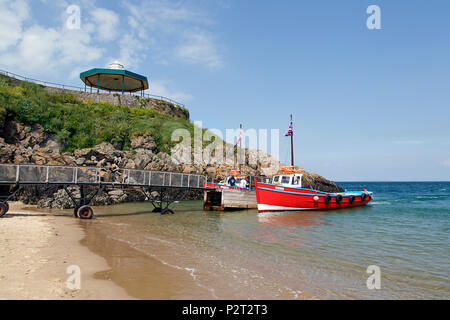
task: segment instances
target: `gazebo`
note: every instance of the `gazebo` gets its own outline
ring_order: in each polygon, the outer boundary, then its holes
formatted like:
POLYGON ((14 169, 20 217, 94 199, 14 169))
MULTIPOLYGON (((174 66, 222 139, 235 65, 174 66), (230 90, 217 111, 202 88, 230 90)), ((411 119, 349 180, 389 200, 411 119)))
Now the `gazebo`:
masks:
POLYGON ((91 87, 91 93, 93 88, 96 88, 98 93, 102 90, 113 92, 122 92, 123 95, 126 92, 141 92, 141 96, 149 87, 147 77, 125 70, 124 66, 116 60, 107 67, 109 68, 95 68, 84 72, 79 75, 85 86, 85 90, 87 86, 91 87))

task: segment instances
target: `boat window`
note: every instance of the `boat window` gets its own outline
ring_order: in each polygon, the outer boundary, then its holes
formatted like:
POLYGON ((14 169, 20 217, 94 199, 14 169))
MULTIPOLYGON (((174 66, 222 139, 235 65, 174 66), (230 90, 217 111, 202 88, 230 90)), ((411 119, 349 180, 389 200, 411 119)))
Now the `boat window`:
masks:
POLYGON ((273 183, 279 183, 280 177, 281 176, 274 176, 273 181, 273 183))
POLYGON ((289 184, 290 182, 290 178, 292 177, 288 176, 283 176, 281 182, 283 184, 289 184))

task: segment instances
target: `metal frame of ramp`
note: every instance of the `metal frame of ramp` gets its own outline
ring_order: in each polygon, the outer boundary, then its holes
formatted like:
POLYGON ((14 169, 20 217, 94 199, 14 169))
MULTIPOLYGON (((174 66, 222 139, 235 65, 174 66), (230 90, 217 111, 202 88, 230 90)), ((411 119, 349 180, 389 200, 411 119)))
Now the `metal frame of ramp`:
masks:
POLYGON ((113 169, 90 167, 43 166, 37 165, 20 165, 0 164, 0 186, 4 190, 0 198, 0 217, 4 216, 9 209, 8 202, 25 186, 63 187, 75 205, 74 215, 82 219, 92 219, 93 211, 89 205, 106 187, 115 189, 138 188, 142 189, 154 207, 154 212, 165 214, 174 213, 168 208, 173 202, 183 200, 190 190, 203 190, 207 179, 204 175, 189 174, 155 171, 123 169, 113 169), (80 186, 80 197, 78 198, 69 190, 70 186, 80 186), (169 190, 179 190, 181 194, 178 199, 170 199, 169 190), (151 199, 152 190, 158 190, 160 199, 151 199), (88 195, 86 191, 87 187, 93 188, 95 193, 88 195))

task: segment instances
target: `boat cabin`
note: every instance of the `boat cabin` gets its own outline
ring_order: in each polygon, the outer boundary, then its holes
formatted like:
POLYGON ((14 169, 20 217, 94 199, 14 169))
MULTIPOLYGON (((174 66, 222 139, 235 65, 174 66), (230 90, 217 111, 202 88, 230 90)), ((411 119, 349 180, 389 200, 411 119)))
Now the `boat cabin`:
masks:
POLYGON ((286 187, 299 188, 303 187, 302 186, 302 178, 303 174, 296 172, 293 166, 289 166, 281 168, 281 173, 280 173, 274 176, 273 175, 272 184, 274 185, 278 185, 286 187))
POLYGON ((286 187, 301 188, 302 186, 302 174, 284 174, 280 175, 276 175, 273 177, 272 184, 274 185, 278 185, 286 187))

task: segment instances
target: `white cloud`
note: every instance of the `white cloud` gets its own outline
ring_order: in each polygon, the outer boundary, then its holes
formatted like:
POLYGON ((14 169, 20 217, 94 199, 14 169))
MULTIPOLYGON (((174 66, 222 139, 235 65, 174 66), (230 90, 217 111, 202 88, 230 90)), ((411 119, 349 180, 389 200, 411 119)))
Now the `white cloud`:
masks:
MULTIPOLYGON (((87 18, 80 30, 68 30, 62 20, 59 26, 47 28, 35 23, 30 25, 33 21, 29 14, 29 10, 27 2, 23 0, 16 0, 11 6, 14 10, 6 8, 10 14, 15 14, 15 19, 8 18, 9 23, 4 23, 4 20, 0 20, 0 33, 14 35, 5 40, 0 37, 0 64, 9 70, 27 75, 43 76, 47 79, 68 68, 67 73, 72 74, 72 70, 76 69, 78 65, 95 61, 102 57, 104 50, 92 43, 92 34, 98 34, 103 38, 108 37, 106 34, 110 25, 104 20, 97 21, 99 25, 94 25, 87 18), (28 24, 25 28, 24 23, 28 24), (7 50, 1 50, 7 47, 7 50)), ((97 10, 104 14, 108 21, 115 21, 107 11, 97 10)), ((4 0, 0 0, 0 7, 5 10, 4 0)))
POLYGON ((195 23, 204 23, 208 21, 207 17, 203 13, 198 10, 191 10, 187 8, 186 3, 176 2, 172 2, 165 0, 148 0, 135 5, 132 4, 128 1, 123 3, 124 8, 128 10, 130 14, 129 21, 132 25, 137 25, 144 26, 141 22, 145 21, 145 26, 151 29, 164 29, 169 32, 174 31, 179 24, 186 23, 190 24, 195 23))
POLYGON ((100 40, 105 41, 109 41, 114 40, 117 36, 117 34, 119 19, 118 15, 112 11, 102 8, 97 8, 89 12, 93 19, 93 23, 97 25, 97 29, 98 35, 100 40))
MULTIPOLYGON (((224 63, 217 50, 214 36, 207 28, 212 22, 204 12, 191 8, 185 3, 160 0, 151 0, 143 2, 123 2, 121 13, 98 7, 95 0, 78 0, 81 10, 81 29, 68 29, 66 23, 68 16, 66 9, 70 3, 65 1, 57 2, 43 0, 39 1, 43 8, 56 11, 54 23, 38 21, 39 15, 33 16, 29 7, 31 0, 0 0, 0 11, 5 18, 0 20, 0 68, 39 79, 61 82, 67 78, 76 79, 81 71, 96 66, 106 66, 108 62, 119 60, 129 69, 138 71, 149 56, 154 63, 166 64, 185 63, 202 65, 208 68, 218 68, 224 63)), ((182 102, 192 100, 192 95, 174 89, 167 81, 150 81, 150 93, 167 97, 182 102)))
POLYGON ((12 1, 4 0, 0 0, 0 11, 1 15, 0 24, 0 52, 5 50, 12 46, 16 45, 21 38, 23 26, 23 22, 28 18, 29 14, 29 8, 27 4, 24 0, 18 0, 12 1))
POLYGON ((0 56, 2 64, 7 64, 11 67, 21 72, 42 74, 57 71, 62 67, 75 68, 78 64, 98 60, 102 55, 102 49, 95 47, 90 44, 91 38, 89 34, 80 30, 56 29, 50 28, 46 29, 38 25, 34 25, 23 31, 20 41, 16 48, 0 56))
POLYGON ((223 64, 222 59, 218 53, 211 37, 202 31, 198 33, 191 33, 187 35, 185 40, 182 44, 178 46, 175 52, 176 56, 182 60, 194 64, 203 64, 210 68, 220 68, 223 64))
POLYGON ((209 32, 207 27, 213 23, 207 14, 197 8, 191 8, 185 3, 175 2, 171 2, 163 0, 151 0, 143 2, 138 5, 133 5, 128 2, 122 6, 127 9, 129 13, 128 18, 128 23, 130 27, 134 32, 133 36, 138 38, 146 43, 146 49, 151 52, 153 60, 162 64, 183 63, 200 65, 210 68, 220 68, 223 64, 223 60, 219 52, 214 36, 209 32))
POLYGON ((168 82, 166 81, 153 80, 150 84, 150 94, 165 97, 175 100, 179 102, 187 102, 192 100, 192 95, 190 94, 185 93, 177 91, 173 91, 168 88, 168 82))
POLYGON ((138 39, 128 34, 121 38, 119 42, 120 48, 120 55, 119 60, 128 68, 134 67, 138 67, 140 63, 144 60, 146 56, 145 47, 142 42, 138 39))
POLYGON ((447 160, 443 162, 442 163, 443 167, 444 166, 450 167, 450 159, 447 160))

